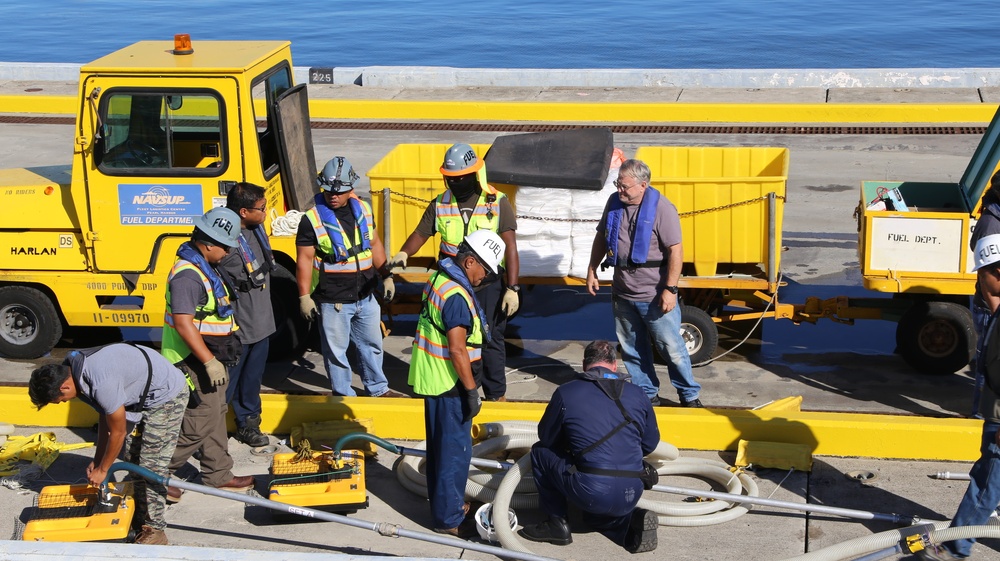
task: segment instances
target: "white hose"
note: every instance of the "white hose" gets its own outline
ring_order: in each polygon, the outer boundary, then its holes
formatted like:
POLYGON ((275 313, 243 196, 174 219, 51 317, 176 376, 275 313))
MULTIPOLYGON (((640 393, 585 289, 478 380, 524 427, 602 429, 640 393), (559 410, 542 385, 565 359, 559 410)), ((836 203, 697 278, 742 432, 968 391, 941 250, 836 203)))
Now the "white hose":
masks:
MULTIPOLYGON (((920 526, 912 526, 906 528, 896 529, 858 538, 802 555, 786 559, 785 561, 837 561, 856 557, 866 553, 888 548, 897 544, 902 539, 915 533, 922 531, 920 526)), ((929 532, 930 541, 938 544, 959 539, 982 538, 1000 538, 1000 526, 992 525, 952 527, 944 528, 949 522, 934 522, 936 529, 929 532)))
MULTIPOLYGON (((466 499, 487 503, 493 502, 493 524, 503 548, 531 554, 510 527, 508 509, 538 508, 538 497, 530 467, 530 448, 537 440, 537 423, 528 421, 505 421, 473 425, 472 433, 480 442, 473 446, 473 456, 479 458, 493 457, 505 452, 515 451, 524 454, 507 472, 493 472, 471 467, 465 490, 466 499)), ((758 488, 753 479, 741 471, 734 472, 729 465, 717 460, 681 457, 677 448, 662 440, 646 459, 655 464, 660 475, 689 475, 709 480, 723 486, 728 493, 758 496, 758 488)), ((723 501, 708 501, 693 503, 680 503, 662 500, 648 492, 639 500, 638 507, 657 512, 660 525, 677 526, 696 526, 716 524, 731 520, 748 512, 748 507, 723 501)), ((405 488, 423 497, 427 497, 426 478, 421 471, 423 458, 418 456, 404 456, 398 464, 397 477, 405 488)), ((421 442, 414 448, 425 449, 427 443, 421 442)))

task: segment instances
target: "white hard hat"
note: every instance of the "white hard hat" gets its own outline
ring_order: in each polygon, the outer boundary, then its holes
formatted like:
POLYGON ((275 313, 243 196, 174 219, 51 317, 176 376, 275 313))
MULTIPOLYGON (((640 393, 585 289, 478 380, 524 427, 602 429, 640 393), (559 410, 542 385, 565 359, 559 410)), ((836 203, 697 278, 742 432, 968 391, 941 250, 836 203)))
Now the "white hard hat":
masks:
POLYGON ((497 274, 499 266, 504 257, 505 251, 505 243, 495 232, 488 230, 478 230, 467 235, 464 239, 463 243, 468 245, 471 250, 475 253, 488 268, 490 272, 497 274))
POLYGON ((1000 261, 1000 234, 986 235, 978 241, 975 248, 974 257, 974 266, 973 271, 976 271, 983 267, 988 266, 1000 261))
MULTIPOLYGON (((475 517, 478 533, 482 539, 492 542, 498 542, 499 540, 493 521, 492 512, 492 503, 485 503, 477 511, 475 517)), ((517 527, 517 519, 514 510, 509 508, 508 512, 510 527, 513 532, 517 527)))

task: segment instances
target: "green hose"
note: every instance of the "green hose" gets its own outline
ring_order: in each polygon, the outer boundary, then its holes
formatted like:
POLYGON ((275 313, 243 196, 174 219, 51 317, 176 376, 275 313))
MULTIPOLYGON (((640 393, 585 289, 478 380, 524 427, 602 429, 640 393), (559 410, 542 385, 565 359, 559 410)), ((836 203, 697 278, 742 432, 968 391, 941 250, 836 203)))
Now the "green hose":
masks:
POLYGON ((351 433, 343 436, 336 442, 333 450, 334 458, 338 460, 341 458, 341 452, 344 446, 349 442, 355 440, 362 440, 370 442, 377 445, 394 454, 400 454, 398 447, 390 442, 371 434, 358 432, 359 433, 351 433))

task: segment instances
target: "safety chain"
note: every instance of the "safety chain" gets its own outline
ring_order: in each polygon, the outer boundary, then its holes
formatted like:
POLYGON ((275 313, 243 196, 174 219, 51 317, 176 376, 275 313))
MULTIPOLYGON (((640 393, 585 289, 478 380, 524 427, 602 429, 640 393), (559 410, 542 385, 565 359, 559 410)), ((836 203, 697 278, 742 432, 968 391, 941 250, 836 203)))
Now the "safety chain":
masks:
MULTIPOLYGON (((756 198, 727 204, 719 206, 685 212, 677 214, 680 218, 710 213, 753 204, 767 199, 769 195, 764 195, 756 198)), ((600 221, 598 219, 557 218, 526 215, 516 215, 516 219, 523 219, 536 220, 548 222, 583 223, 595 223, 600 221)), ((390 190, 390 195, 423 203, 430 203, 431 201, 410 195, 390 190)), ((782 195, 776 195, 776 199, 785 201, 786 197, 782 195)))

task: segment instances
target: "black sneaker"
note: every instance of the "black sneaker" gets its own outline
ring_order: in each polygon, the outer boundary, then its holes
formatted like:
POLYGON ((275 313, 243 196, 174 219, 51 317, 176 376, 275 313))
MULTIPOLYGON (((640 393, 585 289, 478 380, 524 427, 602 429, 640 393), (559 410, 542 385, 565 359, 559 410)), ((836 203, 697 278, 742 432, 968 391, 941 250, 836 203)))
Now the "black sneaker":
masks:
POLYGON ((623 545, 625 549, 631 553, 641 553, 655 550, 657 546, 657 540, 658 518, 656 513, 645 509, 637 508, 632 513, 628 529, 626 533, 623 545))
POLYGON ((689 401, 682 399, 681 398, 680 403, 682 407, 697 408, 704 408, 704 406, 698 397, 694 399, 689 401))
POLYGON ((655 406, 659 406, 661 404, 658 395, 651 397, 650 400, 651 405, 655 406))
POLYGON ((268 445, 270 441, 267 436, 262 433, 256 426, 246 425, 242 427, 239 427, 234 436, 236 440, 252 447, 259 447, 268 445))

